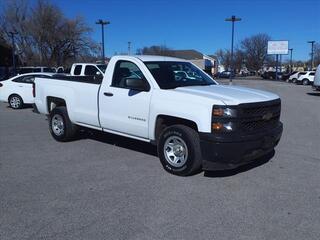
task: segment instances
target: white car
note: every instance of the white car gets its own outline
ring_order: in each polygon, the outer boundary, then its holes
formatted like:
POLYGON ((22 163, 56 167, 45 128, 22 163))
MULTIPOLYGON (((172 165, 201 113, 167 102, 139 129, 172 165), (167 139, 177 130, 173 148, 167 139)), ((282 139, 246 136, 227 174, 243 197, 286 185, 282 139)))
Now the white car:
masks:
POLYGON ((297 80, 296 84, 299 84, 308 85, 314 81, 315 71, 306 71, 308 72, 304 72, 304 74, 300 74, 297 80))
POLYGON ((287 82, 294 82, 294 84, 297 80, 299 76, 299 74, 302 72, 296 71, 292 72, 292 73, 288 79, 287 82))
POLYGON ((34 81, 35 77, 49 77, 53 75, 53 73, 26 73, 28 74, 24 74, 18 75, 7 80, 3 81, 0 82, 0 101, 4 102, 8 102, 11 108, 16 109, 21 109, 24 105, 25 104, 33 104, 34 102, 34 98, 32 92, 32 84, 34 81))

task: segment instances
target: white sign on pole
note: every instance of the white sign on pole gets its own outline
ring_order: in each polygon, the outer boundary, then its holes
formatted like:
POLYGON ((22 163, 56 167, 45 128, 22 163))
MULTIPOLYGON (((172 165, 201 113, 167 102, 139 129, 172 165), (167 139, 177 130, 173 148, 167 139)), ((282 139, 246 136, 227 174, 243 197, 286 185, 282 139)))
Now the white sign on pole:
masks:
POLYGON ((275 54, 284 55, 288 54, 289 41, 268 41, 267 55, 268 54, 275 54))

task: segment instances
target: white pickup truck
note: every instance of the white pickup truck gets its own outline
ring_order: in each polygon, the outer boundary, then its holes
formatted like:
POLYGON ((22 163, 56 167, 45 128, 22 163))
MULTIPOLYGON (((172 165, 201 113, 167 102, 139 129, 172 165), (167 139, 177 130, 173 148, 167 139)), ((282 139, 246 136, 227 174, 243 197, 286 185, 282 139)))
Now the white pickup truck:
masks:
POLYGON ((109 63, 103 78, 95 77, 96 81, 63 76, 59 78, 36 78, 34 86, 35 100, 35 106, 40 113, 49 115, 49 128, 53 138, 59 141, 68 141, 74 138, 80 126, 99 130, 151 143, 157 145, 158 155, 163 166, 168 172, 178 175, 190 175, 201 170, 219 170, 232 169, 250 162, 272 151, 279 141, 281 136, 283 127, 280 121, 281 102, 278 96, 268 92, 241 87, 220 85, 192 63, 181 59, 157 56, 114 56, 109 63), (181 76, 180 72, 188 73, 181 76))
POLYGON ((104 75, 107 65, 105 64, 84 63, 74 63, 71 68, 70 71, 70 75, 75 76, 87 76, 104 75))

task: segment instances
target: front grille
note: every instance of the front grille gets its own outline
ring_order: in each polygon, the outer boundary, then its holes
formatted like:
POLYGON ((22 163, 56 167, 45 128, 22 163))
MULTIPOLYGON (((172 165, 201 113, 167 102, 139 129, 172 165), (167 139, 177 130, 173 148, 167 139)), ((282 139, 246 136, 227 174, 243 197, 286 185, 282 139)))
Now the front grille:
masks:
POLYGON ((274 128, 279 125, 281 108, 281 103, 280 99, 271 101, 258 103, 243 104, 239 105, 240 120, 239 125, 240 129, 244 132, 250 132, 261 131, 274 128))
POLYGON ((240 128, 245 132, 249 132, 260 131, 274 128, 278 125, 279 121, 279 120, 278 116, 277 118, 271 119, 267 121, 265 120, 255 121, 241 122, 240 124, 240 128))
POLYGON ((249 116, 263 116, 264 114, 271 113, 275 115, 279 115, 280 113, 281 108, 281 104, 279 102, 278 104, 274 104, 269 106, 251 107, 245 108, 242 109, 242 113, 243 115, 248 117, 249 116))

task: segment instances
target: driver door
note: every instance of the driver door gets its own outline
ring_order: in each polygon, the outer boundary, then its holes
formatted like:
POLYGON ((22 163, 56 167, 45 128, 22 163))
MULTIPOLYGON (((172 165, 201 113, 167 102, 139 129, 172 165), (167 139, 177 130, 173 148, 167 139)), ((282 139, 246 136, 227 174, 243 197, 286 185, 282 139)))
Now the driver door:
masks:
POLYGON ((116 63, 111 85, 109 86, 101 86, 107 89, 101 89, 100 100, 100 123, 103 129, 116 132, 130 135, 142 138, 148 139, 149 115, 150 100, 152 92, 149 84, 139 67, 135 63, 128 61, 123 61, 121 60, 116 63), (142 91, 131 90, 127 85, 127 79, 134 80, 143 80, 148 88, 142 91))

